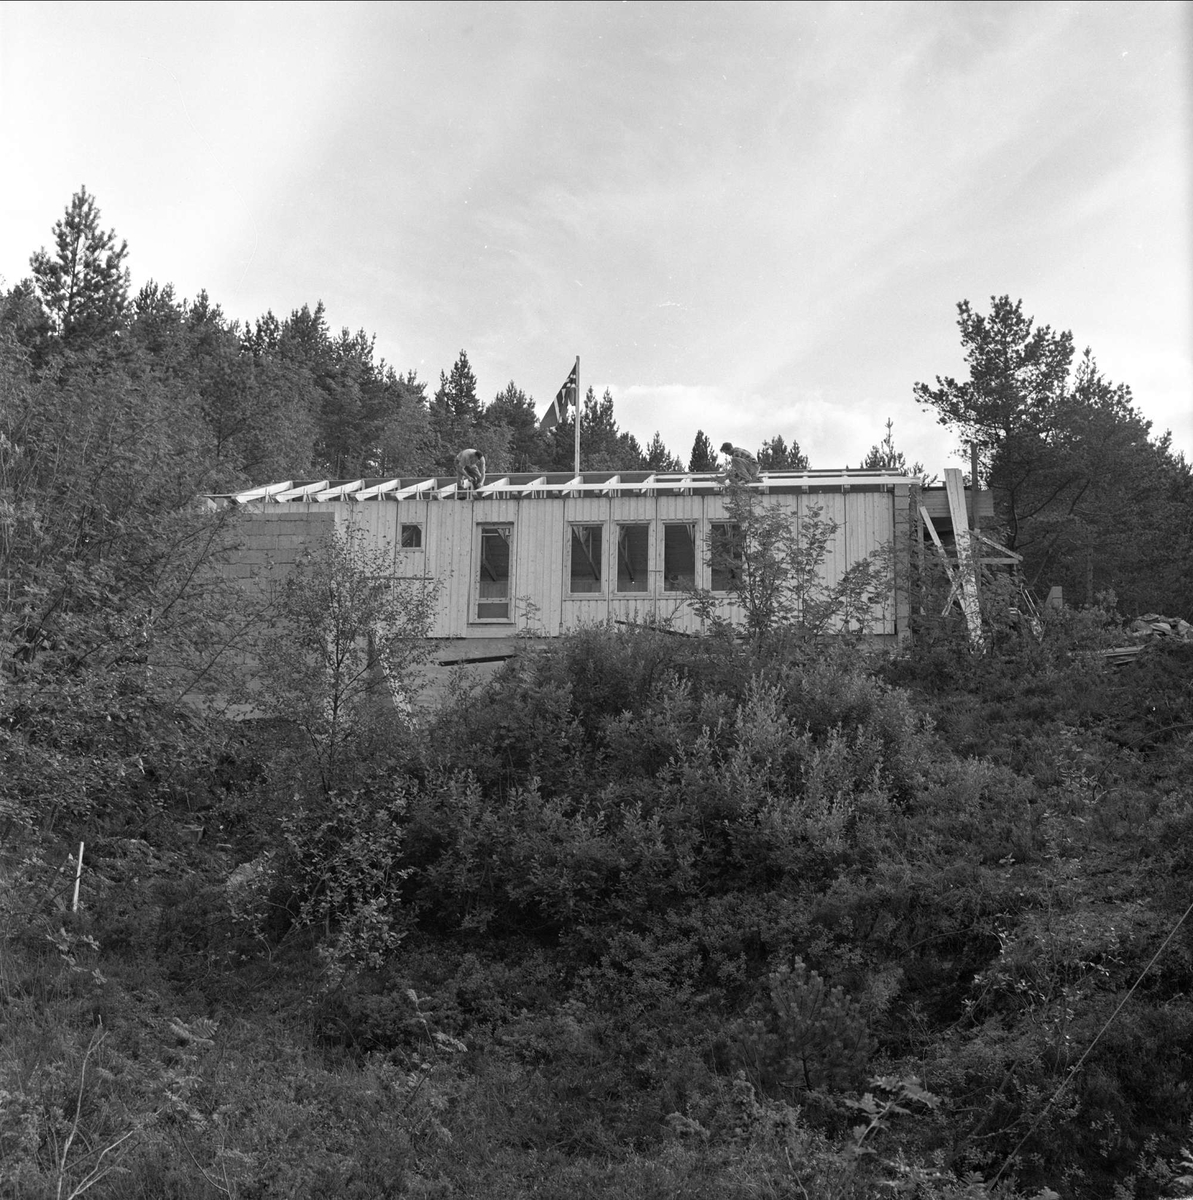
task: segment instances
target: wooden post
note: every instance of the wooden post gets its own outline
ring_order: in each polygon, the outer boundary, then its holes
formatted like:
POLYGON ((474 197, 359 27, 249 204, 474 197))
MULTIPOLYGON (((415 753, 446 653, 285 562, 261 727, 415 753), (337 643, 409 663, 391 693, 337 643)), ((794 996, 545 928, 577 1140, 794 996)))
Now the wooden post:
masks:
POLYGON ((77 912, 78 908, 81 877, 84 849, 84 843, 80 841, 79 846, 72 905, 72 912, 77 912))
POLYGON ((894 609, 896 645, 908 645, 910 641, 912 546, 913 528, 918 532, 919 521, 913 522, 910 505, 910 495, 913 485, 899 484, 893 488, 893 531, 894 609))
POLYGON ((961 601, 972 647, 979 648, 983 646, 980 609, 974 581, 974 573, 970 559, 977 557, 977 542, 970 535, 961 470, 951 467, 944 472, 948 499, 958 559, 958 573, 961 585, 961 601))

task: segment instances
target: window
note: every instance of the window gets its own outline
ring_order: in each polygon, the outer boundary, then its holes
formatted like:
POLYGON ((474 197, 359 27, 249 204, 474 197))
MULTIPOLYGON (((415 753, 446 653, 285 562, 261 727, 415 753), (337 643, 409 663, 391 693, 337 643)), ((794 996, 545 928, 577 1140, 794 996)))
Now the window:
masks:
POLYGON ((711 525, 709 546, 711 573, 711 589, 715 592, 728 592, 731 585, 740 579, 743 550, 742 528, 736 523, 715 522, 711 525))
POLYGON ((512 526, 506 525, 480 526, 480 546, 476 619, 509 621, 510 616, 511 554, 512 526))
POLYGON ((401 528, 401 549, 422 549, 422 525, 402 523, 401 528))
POLYGON ((681 591, 695 586, 696 532, 694 523, 668 524, 664 526, 664 591, 669 592, 681 591))
POLYGON ((617 580, 616 588, 618 592, 647 592, 649 557, 649 525, 618 525, 617 580))
POLYGON ((599 593, 602 589, 602 525, 573 525, 571 529, 569 588, 570 593, 599 593))

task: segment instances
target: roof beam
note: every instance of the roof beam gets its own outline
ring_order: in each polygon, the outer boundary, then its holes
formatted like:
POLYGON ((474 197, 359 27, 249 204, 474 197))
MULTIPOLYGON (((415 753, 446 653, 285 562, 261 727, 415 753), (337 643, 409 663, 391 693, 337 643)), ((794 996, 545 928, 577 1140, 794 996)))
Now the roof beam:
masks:
POLYGON ((234 494, 232 498, 235 503, 247 503, 257 500, 268 500, 276 498, 278 494, 293 490, 294 484, 292 480, 264 486, 234 494))
POLYGON ((340 499, 357 499, 356 495, 364 486, 364 478, 356 480, 324 489, 316 493, 312 498, 318 502, 323 502, 340 499))
POLYGON ((287 491, 275 494, 272 498, 278 502, 296 501, 309 499, 312 495, 329 487, 330 481, 325 479, 317 482, 298 486, 287 491))

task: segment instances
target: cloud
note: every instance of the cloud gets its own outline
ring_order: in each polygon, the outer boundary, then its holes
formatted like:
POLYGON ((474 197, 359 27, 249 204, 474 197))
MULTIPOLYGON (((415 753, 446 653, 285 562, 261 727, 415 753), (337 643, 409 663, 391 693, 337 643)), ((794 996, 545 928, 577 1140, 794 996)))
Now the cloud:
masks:
POLYGON ((512 380, 540 398, 553 395, 576 352, 598 388, 622 380, 620 423, 643 440, 659 425, 670 448, 686 456, 698 426, 744 442, 794 434, 824 466, 857 459, 879 438, 887 415, 938 457, 942 435, 910 401, 914 381, 961 369, 953 306, 1008 291, 1040 319, 1090 342, 1112 377, 1134 384, 1138 400, 1193 453, 1190 395, 1188 43, 1179 6, 1057 5, 814 6, 310 5, 284 11, 248 3, 230 8, 0 6, 0 130, 15 187, 0 198, 0 272, 15 282, 81 182, 130 246, 134 282, 172 280, 186 296, 205 286, 228 313, 246 317, 325 299, 331 324, 376 331, 378 348, 399 370, 413 365, 431 381, 466 347, 484 395, 512 380), (37 63, 55 62, 55 89, 42 88, 37 63))

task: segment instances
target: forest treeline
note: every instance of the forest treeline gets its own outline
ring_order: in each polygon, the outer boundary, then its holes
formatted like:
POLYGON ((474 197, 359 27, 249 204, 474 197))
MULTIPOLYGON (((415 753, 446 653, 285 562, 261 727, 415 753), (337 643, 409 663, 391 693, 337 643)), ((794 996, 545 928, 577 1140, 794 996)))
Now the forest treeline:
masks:
MULTIPOLYGON (((573 464, 573 416, 544 431, 533 399, 513 381, 484 402, 465 349, 434 385, 377 357, 373 334, 333 328, 321 302, 280 319, 271 312, 251 321, 231 320, 205 291, 191 301, 153 280, 131 293, 127 245, 103 226, 95 199, 82 188, 53 229, 53 246, 31 255, 31 275, 0 294, 0 353, 7 385, 0 431, 9 445, 33 451, 23 464, 27 483, 39 446, 73 426, 80 395, 102 391, 108 422, 79 453, 104 463, 104 436, 131 437, 150 477, 156 464, 170 460, 169 503, 186 493, 221 492, 288 478, 349 478, 450 473, 455 453, 466 445, 483 450, 491 471, 568 470, 573 464), (20 393, 37 396, 30 414, 20 393)), ((916 401, 935 414, 966 453, 978 450, 980 483, 994 491, 997 535, 1024 559, 1025 580, 1042 594, 1059 583, 1067 596, 1086 605, 1113 591, 1123 612, 1190 611, 1193 588, 1193 473, 1166 433, 1155 435, 1126 385, 1106 379, 1090 350, 1077 355, 1072 334, 1036 322, 1005 295, 992 298, 988 314, 961 301, 958 324, 970 377, 915 384, 916 401)), ((589 388, 583 404, 583 469, 715 470, 719 459, 711 439, 699 428, 686 461, 665 446, 657 432, 645 445, 618 425, 612 395, 589 388)), ((756 450, 763 469, 803 469, 810 465, 798 442, 776 434, 756 450)), ((860 465, 924 472, 896 448, 889 423, 860 465)))
MULTIPOLYGON (((573 415, 549 429, 542 430, 534 399, 512 380, 487 402, 478 395, 476 376, 464 349, 433 388, 412 370, 400 372, 376 354, 374 334, 333 328, 322 302, 300 307, 281 320, 271 312, 247 322, 229 318, 205 291, 192 300, 177 296, 172 285, 151 281, 131 293, 127 244, 103 229, 95 198, 82 189, 54 229, 54 248, 33 253, 30 277, 7 290, 0 301, 0 314, 12 349, 23 351, 38 379, 60 379, 80 367, 128 381, 150 378, 172 421, 159 435, 187 446, 196 475, 209 490, 228 490, 295 476, 341 478, 450 473, 456 451, 469 445, 484 451, 491 471, 566 470, 573 466, 573 415)), ((608 388, 599 396, 590 385, 584 398, 582 468, 683 470, 686 462, 667 448, 657 432, 645 445, 619 427, 608 388)), ((801 466, 807 460, 778 434, 759 449, 766 466, 801 466)), ((716 469, 718 456, 701 430, 689 458, 694 470, 716 469)))

